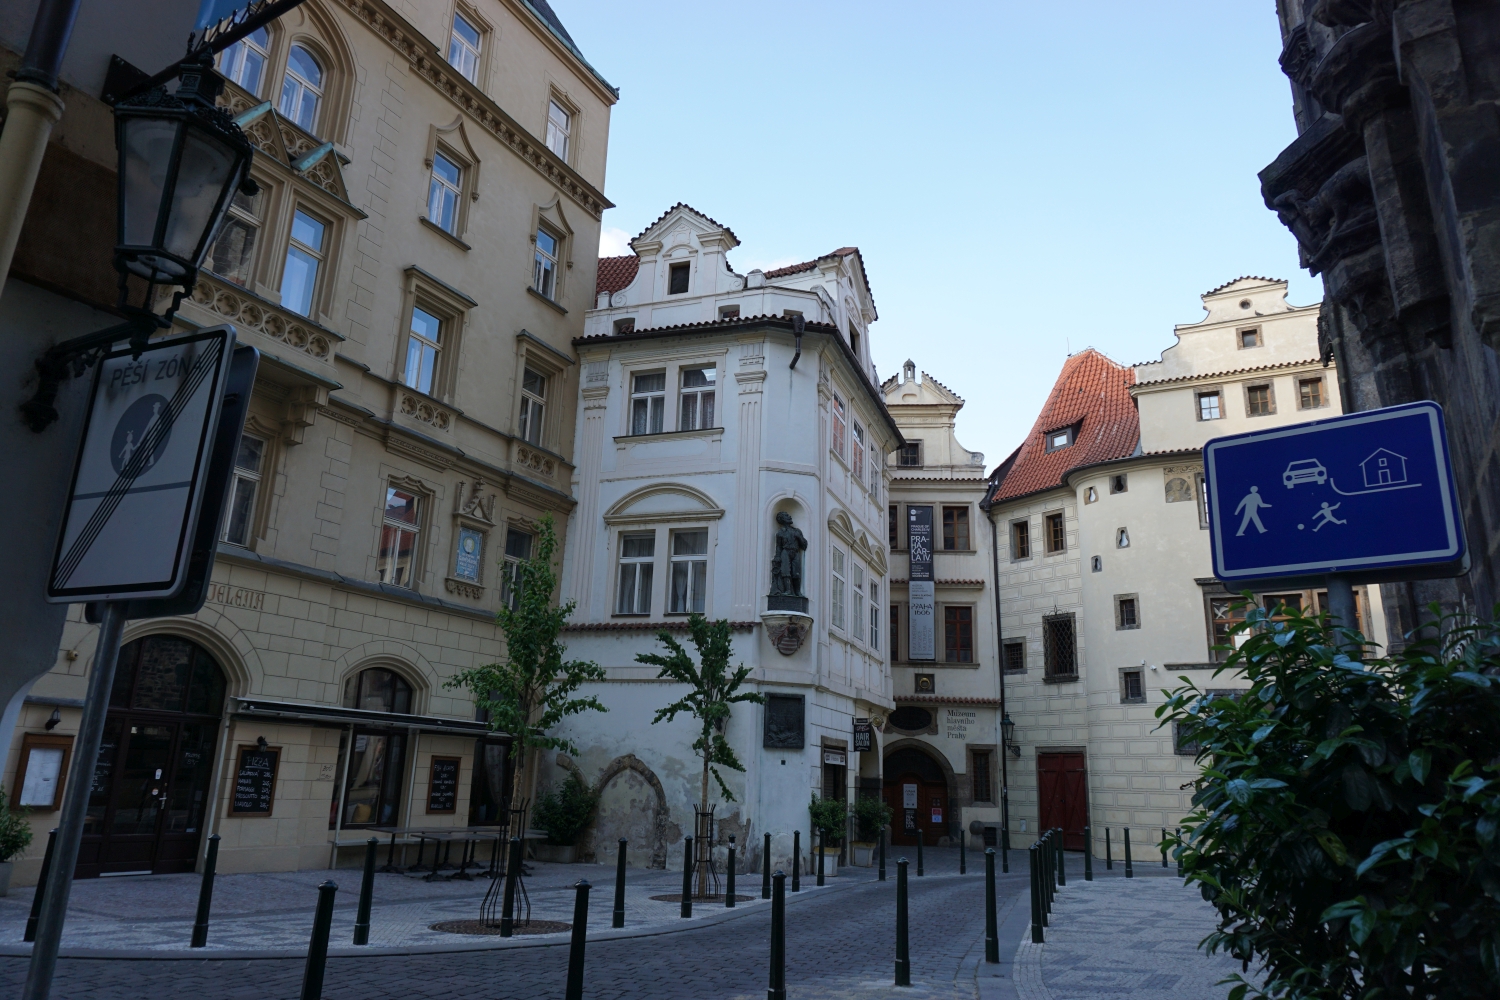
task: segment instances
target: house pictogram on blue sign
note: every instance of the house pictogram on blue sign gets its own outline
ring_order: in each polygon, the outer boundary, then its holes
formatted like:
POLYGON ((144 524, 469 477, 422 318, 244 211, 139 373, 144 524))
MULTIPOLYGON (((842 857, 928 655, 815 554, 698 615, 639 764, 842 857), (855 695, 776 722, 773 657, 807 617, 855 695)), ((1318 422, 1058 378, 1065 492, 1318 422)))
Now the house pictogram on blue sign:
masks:
POLYGON ((1381 447, 1360 463, 1365 487, 1388 486, 1407 482, 1406 457, 1381 447))

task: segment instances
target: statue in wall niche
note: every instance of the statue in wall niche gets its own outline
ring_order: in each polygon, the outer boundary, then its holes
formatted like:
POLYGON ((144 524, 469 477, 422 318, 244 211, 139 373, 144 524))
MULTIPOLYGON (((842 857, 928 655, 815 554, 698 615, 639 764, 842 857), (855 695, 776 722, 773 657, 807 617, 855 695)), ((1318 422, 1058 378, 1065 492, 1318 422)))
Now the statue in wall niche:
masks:
POLYGON ((794 524, 790 513, 784 511, 776 514, 776 521, 780 526, 775 535, 775 553, 773 559, 771 575, 771 596, 801 597, 803 554, 808 546, 805 536, 794 524))

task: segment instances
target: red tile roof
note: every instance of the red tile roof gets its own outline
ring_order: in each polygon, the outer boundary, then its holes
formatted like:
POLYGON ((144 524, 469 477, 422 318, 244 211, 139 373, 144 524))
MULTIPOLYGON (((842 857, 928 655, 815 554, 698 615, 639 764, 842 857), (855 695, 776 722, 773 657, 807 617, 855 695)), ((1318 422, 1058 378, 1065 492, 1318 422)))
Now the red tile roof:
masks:
POLYGON ((599 258, 596 276, 596 296, 603 291, 611 293, 625 289, 634 279, 638 271, 640 259, 636 254, 622 256, 599 258))
POLYGON ((803 272, 814 269, 820 260, 838 256, 847 256, 858 252, 856 247, 843 247, 815 259, 765 272, 767 278, 781 277, 803 272))
POLYGON ((1134 381, 1133 369, 1118 364, 1091 348, 1068 358, 1033 428, 992 495, 991 502, 998 502, 1061 486, 1066 474, 1075 467, 1130 456, 1139 441, 1139 417, 1129 390, 1134 381), (1046 452, 1044 438, 1048 433, 1078 424, 1074 445, 1046 452))

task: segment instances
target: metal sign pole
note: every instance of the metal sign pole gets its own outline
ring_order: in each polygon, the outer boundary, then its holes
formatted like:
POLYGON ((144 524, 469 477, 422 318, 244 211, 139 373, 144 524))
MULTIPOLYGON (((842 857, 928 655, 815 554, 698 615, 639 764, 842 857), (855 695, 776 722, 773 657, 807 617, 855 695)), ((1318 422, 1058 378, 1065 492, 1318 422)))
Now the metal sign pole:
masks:
POLYGON ((54 857, 46 885, 23 1000, 48 1000, 53 977, 89 798, 120 649, 127 607, 124 602, 105 603, 97 648, 62 809, 54 857))
POLYGON ((1325 577, 1328 599, 1328 610, 1334 626, 1352 630, 1356 628, 1357 621, 1354 592, 1350 577, 1344 574, 1330 574, 1325 577))

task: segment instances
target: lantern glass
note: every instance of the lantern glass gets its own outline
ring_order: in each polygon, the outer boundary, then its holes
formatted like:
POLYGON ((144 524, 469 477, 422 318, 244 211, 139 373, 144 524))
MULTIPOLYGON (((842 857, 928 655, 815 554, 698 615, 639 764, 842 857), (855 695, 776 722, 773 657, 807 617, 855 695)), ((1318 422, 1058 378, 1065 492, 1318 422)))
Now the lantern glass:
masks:
POLYGON ((163 243, 165 249, 176 257, 189 261, 196 269, 222 215, 221 206, 227 206, 229 184, 238 182, 239 157, 228 144, 194 128, 189 128, 185 135, 163 243))
POLYGON ((1015 724, 1007 713, 1003 718, 1001 723, 1002 735, 1005 744, 1009 745, 1013 743, 1014 738, 1015 724))
POLYGON ((155 246, 158 220, 170 169, 174 162, 173 151, 181 122, 177 120, 133 116, 122 122, 123 135, 121 193, 122 226, 121 235, 123 245, 142 247, 155 246))

